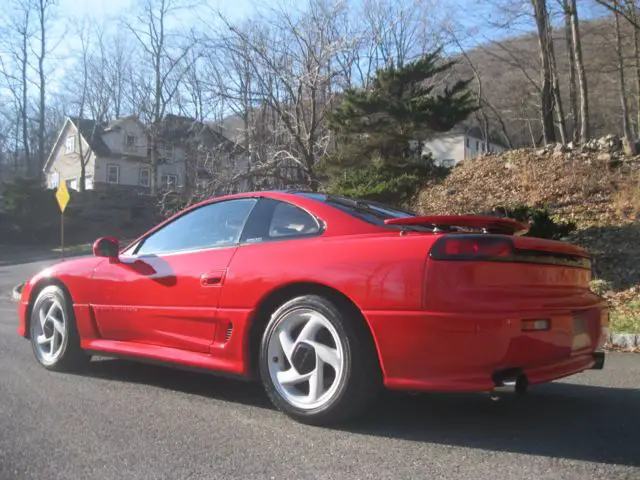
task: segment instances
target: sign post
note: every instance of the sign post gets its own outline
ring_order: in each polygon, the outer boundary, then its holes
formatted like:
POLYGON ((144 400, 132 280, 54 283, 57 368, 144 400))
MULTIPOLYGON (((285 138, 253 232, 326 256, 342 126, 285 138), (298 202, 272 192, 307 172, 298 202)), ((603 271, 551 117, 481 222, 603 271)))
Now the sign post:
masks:
POLYGON ((67 206, 70 199, 70 195, 68 190, 66 186, 66 182, 62 181, 56 191, 55 196, 59 206, 61 213, 61 250, 62 258, 64 261, 64 212, 67 206))

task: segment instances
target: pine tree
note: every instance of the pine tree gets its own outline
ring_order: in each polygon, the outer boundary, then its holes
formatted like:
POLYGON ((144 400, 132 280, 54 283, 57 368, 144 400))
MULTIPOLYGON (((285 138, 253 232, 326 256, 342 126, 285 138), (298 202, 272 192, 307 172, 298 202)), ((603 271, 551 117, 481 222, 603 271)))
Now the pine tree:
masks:
POLYGON ((458 81, 454 84, 443 88, 435 80, 450 70, 456 63, 443 61, 438 50, 400 68, 392 65, 378 71, 370 89, 352 89, 345 91, 341 105, 329 118, 329 126, 336 135, 337 149, 321 166, 321 171, 334 182, 330 189, 337 193, 385 201, 402 200, 413 192, 422 181, 434 173, 433 163, 422 155, 422 143, 436 133, 449 131, 476 109, 472 94, 468 87, 472 79, 458 81))

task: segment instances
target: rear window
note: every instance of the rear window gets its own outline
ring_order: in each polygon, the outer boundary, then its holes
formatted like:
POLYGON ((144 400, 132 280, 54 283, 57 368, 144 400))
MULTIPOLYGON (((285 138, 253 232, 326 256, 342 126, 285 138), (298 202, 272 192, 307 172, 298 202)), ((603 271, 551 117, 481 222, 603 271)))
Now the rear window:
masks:
POLYGON ((376 225, 390 227, 383 222, 387 219, 413 217, 417 215, 412 212, 400 209, 378 202, 324 194, 320 193, 300 192, 298 194, 305 197, 320 201, 360 219, 376 225))

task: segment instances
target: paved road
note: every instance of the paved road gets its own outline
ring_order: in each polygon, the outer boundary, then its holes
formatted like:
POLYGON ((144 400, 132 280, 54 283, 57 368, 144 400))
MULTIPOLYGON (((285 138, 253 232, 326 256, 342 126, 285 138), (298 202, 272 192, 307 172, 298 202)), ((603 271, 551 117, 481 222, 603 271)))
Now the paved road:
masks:
POLYGON ((313 428, 297 424, 273 410, 259 387, 235 381, 119 360, 94 360, 90 373, 83 376, 48 373, 36 364, 27 341, 16 337, 15 304, 8 301, 9 287, 44 264, 7 265, 0 266, 0 462, 0 479, 176 479, 199 478, 356 479, 360 478, 431 479, 640 479, 640 354, 611 354, 605 371, 584 373, 569 380, 541 387, 520 402, 511 397, 495 404, 482 395, 385 395, 361 422, 347 430, 313 428))

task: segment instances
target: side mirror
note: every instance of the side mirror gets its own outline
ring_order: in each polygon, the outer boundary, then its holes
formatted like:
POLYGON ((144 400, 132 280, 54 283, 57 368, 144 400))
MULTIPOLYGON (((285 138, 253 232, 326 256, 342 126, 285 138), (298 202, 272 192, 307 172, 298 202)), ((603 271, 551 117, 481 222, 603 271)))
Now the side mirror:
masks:
POLYGON ((118 258, 120 249, 119 242, 117 239, 110 237, 101 237, 94 242, 93 247, 93 252, 94 256, 103 257, 114 258, 118 258))

